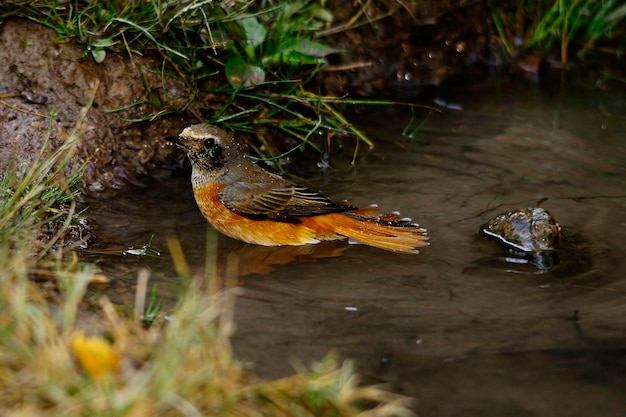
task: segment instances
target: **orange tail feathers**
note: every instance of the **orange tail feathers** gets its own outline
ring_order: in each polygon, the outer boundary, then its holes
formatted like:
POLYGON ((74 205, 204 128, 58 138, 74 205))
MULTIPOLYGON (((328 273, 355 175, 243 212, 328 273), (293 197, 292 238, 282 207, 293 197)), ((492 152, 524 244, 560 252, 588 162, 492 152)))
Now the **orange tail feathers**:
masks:
POLYGON ((338 213, 333 215, 321 216, 317 219, 327 223, 322 226, 329 227, 336 233, 364 244, 383 249, 402 253, 415 254, 419 253, 418 248, 429 245, 427 231, 416 224, 411 223, 409 219, 398 219, 395 214, 387 216, 373 217, 364 216, 354 213, 338 213))

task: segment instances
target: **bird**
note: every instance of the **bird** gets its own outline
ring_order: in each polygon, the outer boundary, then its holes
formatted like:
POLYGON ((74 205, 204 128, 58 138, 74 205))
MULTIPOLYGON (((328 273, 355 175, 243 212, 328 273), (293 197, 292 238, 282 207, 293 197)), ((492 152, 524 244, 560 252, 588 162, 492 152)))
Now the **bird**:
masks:
POLYGON ((279 175, 266 170, 252 161, 246 154, 247 148, 230 133, 206 122, 185 127, 179 135, 163 138, 183 149, 192 164, 191 182, 195 199, 202 214, 217 231, 232 238, 251 244, 267 246, 301 245, 314 244, 324 241, 346 239, 378 248, 400 253, 417 254, 420 248, 429 245, 427 231, 407 218, 400 218, 399 213, 379 215, 376 206, 358 208, 345 203, 337 203, 318 192, 291 182, 279 175))

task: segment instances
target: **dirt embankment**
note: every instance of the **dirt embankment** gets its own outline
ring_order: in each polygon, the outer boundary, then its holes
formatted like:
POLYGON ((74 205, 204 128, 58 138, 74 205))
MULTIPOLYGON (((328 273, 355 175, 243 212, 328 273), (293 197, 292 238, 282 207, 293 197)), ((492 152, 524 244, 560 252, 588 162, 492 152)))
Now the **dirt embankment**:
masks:
POLYGON ((160 102, 165 109, 182 108, 188 96, 184 85, 170 78, 162 78, 159 73, 160 64, 135 55, 131 58, 117 54, 109 54, 101 65, 90 59, 80 59, 84 49, 72 43, 57 43, 55 32, 37 24, 20 20, 8 20, 0 25, 0 64, 4 70, 0 72, 0 172, 4 173, 8 165, 16 163, 19 170, 26 170, 48 136, 53 147, 63 141, 75 126, 83 108, 93 101, 87 112, 84 126, 87 130, 79 143, 79 163, 86 163, 87 167, 82 185, 85 192, 92 193, 119 187, 128 182, 138 183, 142 175, 156 171, 156 165, 169 151, 160 138, 188 122, 180 117, 157 118, 154 122, 132 123, 127 120, 147 118, 158 109, 148 104, 138 104, 122 111, 110 111, 149 99, 149 93, 160 102), (49 114, 56 114, 51 123, 49 114))

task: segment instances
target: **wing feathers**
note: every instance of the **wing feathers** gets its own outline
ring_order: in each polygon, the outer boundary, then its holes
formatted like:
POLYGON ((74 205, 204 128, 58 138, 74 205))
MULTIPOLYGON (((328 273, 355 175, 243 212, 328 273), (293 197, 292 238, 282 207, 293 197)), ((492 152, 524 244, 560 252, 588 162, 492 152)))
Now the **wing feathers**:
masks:
POLYGON ((279 221, 300 222, 298 218, 345 211, 353 208, 335 203, 319 193, 304 187, 297 186, 285 181, 278 186, 273 186, 266 183, 253 183, 245 184, 239 183, 233 187, 225 187, 219 191, 219 197, 228 208, 245 217, 256 219, 271 219, 279 221))

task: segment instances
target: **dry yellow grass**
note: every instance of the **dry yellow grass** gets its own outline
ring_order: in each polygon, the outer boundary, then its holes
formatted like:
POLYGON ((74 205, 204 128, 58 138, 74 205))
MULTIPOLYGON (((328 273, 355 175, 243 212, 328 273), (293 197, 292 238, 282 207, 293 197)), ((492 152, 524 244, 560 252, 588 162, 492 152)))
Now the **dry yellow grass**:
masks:
POLYGON ((234 324, 232 320, 232 290, 221 289, 213 293, 192 284, 180 305, 169 319, 145 329, 137 322, 118 315, 115 307, 102 297, 99 310, 94 316, 79 316, 81 300, 90 278, 88 273, 76 273, 61 286, 66 288, 58 303, 46 299, 37 285, 29 281, 25 273, 2 278, 0 297, 0 414, 7 416, 105 416, 354 416, 359 415, 358 403, 379 404, 362 415, 380 416, 409 415, 406 398, 371 388, 358 387, 358 380, 349 361, 340 366, 331 358, 289 377, 272 381, 260 381, 247 373, 246 369, 233 356, 229 341, 234 324))

